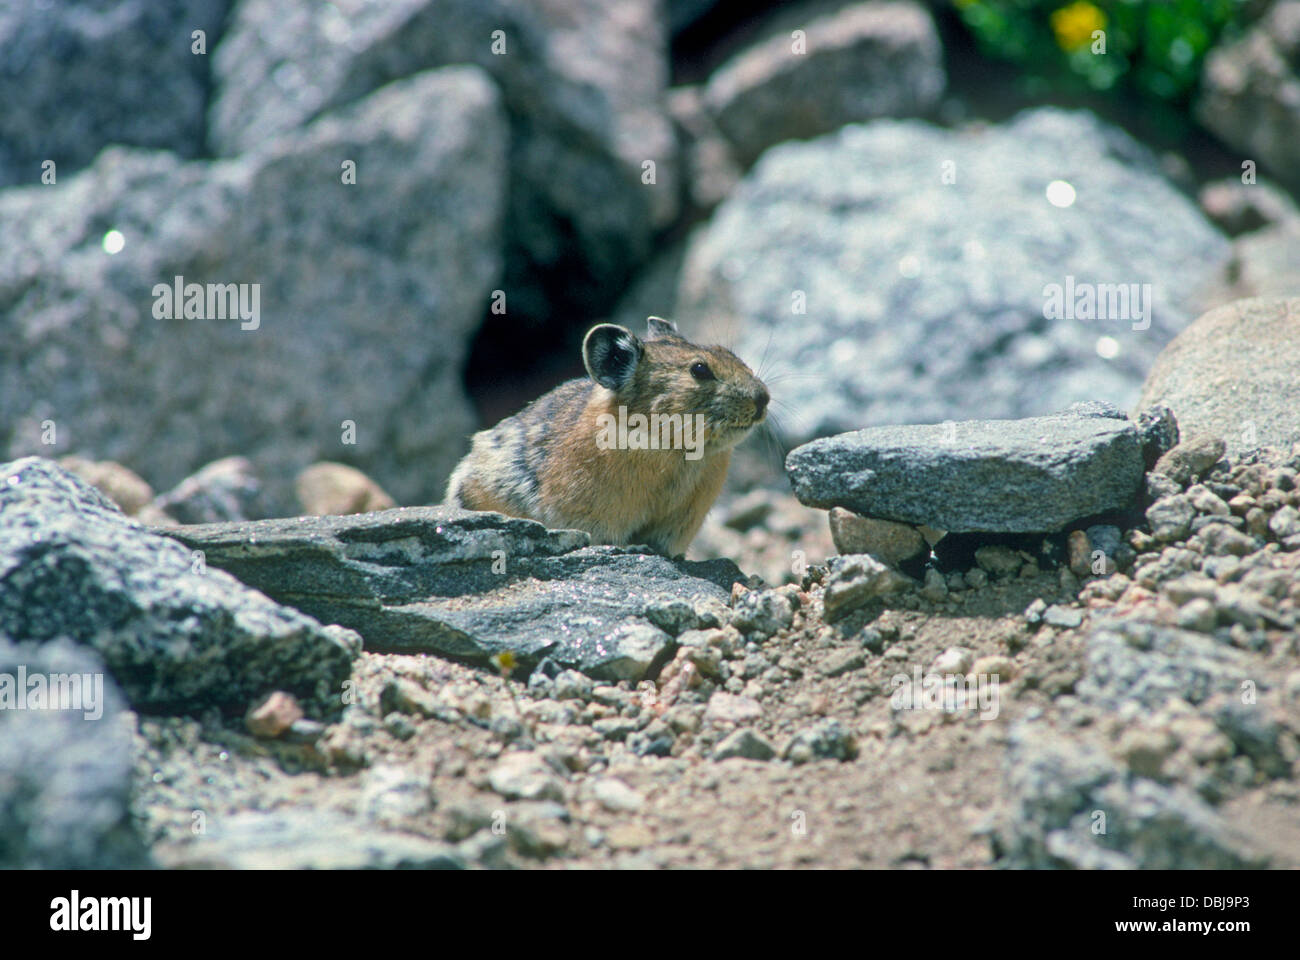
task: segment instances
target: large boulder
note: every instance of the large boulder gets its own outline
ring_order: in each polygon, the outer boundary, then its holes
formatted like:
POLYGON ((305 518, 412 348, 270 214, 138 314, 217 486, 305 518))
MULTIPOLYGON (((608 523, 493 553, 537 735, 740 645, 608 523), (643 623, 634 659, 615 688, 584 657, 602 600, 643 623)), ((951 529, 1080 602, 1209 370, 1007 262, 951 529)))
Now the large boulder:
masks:
POLYGON ((1141 405, 1164 404, 1173 410, 1184 435, 1206 434, 1223 438, 1230 456, 1268 445, 1286 450, 1300 437, 1300 296, 1285 298, 1246 299, 1225 305, 1204 314, 1178 336, 1159 354, 1143 389, 1141 405))
POLYGON ((168 149, 188 158, 204 152, 209 56, 195 53, 193 31, 203 31, 206 53, 214 49, 231 0, 59 0, 55 2, 21 2, 0 4, 0 102, 0 186, 42 183, 44 161, 54 161, 56 178, 63 178, 89 163, 104 146, 115 143, 168 149))
POLYGON ((436 499, 475 422, 460 379, 468 344, 500 273, 500 225, 504 204, 506 125, 495 86, 477 67, 461 67, 411 76, 231 161, 185 163, 172 154, 110 149, 89 170, 51 186, 0 192, 0 218, 10 238, 0 255, 0 307, 6 348, 0 355, 0 457, 75 452, 129 464, 157 489, 167 489, 207 462, 233 454, 247 455, 267 479, 268 509, 284 515, 294 510, 293 476, 316 459, 344 459, 368 472, 401 500, 436 499), (208 297, 199 316, 165 315, 176 276, 188 284, 244 284, 248 320, 208 297), (346 162, 355 162, 356 184, 344 183, 346 162))
POLYGON ((220 154, 237 154, 307 122, 320 113, 362 97, 382 84, 427 68, 471 62, 490 73, 500 89, 511 119, 509 242, 507 282, 509 323, 517 327, 517 317, 545 317, 559 302, 591 308, 590 297, 611 301, 629 270, 647 254, 654 227, 669 222, 678 207, 674 135, 661 103, 668 76, 666 29, 657 3, 651 0, 403 0, 384 3, 349 2, 323 5, 312 0, 247 0, 238 6, 215 58, 216 91, 210 114, 212 143, 220 154), (645 161, 655 161, 655 184, 641 180, 645 161))
POLYGON ((1146 149, 1089 113, 1045 108, 1024 113, 1004 125, 948 130, 909 120, 879 120, 809 142, 783 144, 769 150, 690 246, 679 289, 678 317, 688 334, 720 337, 771 374, 774 394, 789 412, 781 426, 791 442, 879 424, 941 421, 956 417, 1017 418, 1044 414, 1081 400, 1103 399, 1128 409, 1159 349, 1190 320, 1199 288, 1229 256, 1229 245, 1188 199, 1162 178, 1146 149))
POLYGON ((732 584, 744 578, 731 561, 677 562, 625 548, 587 546, 589 536, 579 531, 552 531, 533 521, 443 507, 399 509, 352 516, 314 517, 170 528, 165 531, 239 579, 322 620, 351 626, 363 635, 367 650, 431 653, 485 666, 496 654, 512 653, 520 671, 529 671, 546 658, 557 668, 575 668, 604 679, 637 681, 656 672, 672 653, 674 636, 683 629, 720 622, 732 584))
POLYGON ((319 716, 339 712, 342 690, 361 642, 350 630, 322 624, 296 610, 278 605, 224 572, 207 566, 202 556, 172 540, 148 532, 88 484, 47 460, 29 458, 0 465, 0 633, 22 642, 44 643, 67 638, 94 649, 134 707, 145 712, 195 713, 211 706, 242 713, 257 696, 277 689, 294 693, 310 712, 319 716))
POLYGON ((44 644, 11 642, 0 628, 0 869, 136 869, 150 865, 147 851, 131 817, 130 804, 134 759, 122 694, 95 653, 64 638, 44 644))

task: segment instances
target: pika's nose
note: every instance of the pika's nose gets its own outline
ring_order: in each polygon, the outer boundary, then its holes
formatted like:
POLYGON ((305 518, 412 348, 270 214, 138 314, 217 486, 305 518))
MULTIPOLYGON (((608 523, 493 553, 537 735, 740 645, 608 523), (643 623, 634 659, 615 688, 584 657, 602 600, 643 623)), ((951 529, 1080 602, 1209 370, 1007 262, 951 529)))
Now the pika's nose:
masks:
POLYGON ((765 387, 760 386, 754 396, 754 404, 755 410, 754 417, 756 421, 764 416, 765 410, 770 398, 769 393, 765 387))

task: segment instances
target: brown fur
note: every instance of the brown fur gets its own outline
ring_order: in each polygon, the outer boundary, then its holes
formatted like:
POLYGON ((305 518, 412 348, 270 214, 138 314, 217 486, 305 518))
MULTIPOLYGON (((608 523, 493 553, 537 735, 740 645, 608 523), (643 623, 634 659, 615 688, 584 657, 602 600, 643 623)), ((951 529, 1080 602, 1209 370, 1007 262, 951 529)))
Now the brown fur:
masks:
MULTIPOLYGON (((684 553, 724 484, 732 447, 765 415, 767 388, 726 348, 688 343, 662 322, 651 321, 651 334, 643 342, 621 328, 603 327, 605 335, 621 330, 620 345, 634 343, 640 356, 629 376, 608 387, 593 381, 603 372, 600 349, 585 354, 593 379, 566 382, 490 430, 475 434, 471 451, 454 472, 448 486, 447 503, 534 519, 554 527, 589 531, 595 543, 644 544, 672 556, 684 553), (624 421, 633 414, 704 415, 703 457, 689 460, 686 449, 601 449, 602 415, 618 419, 620 406, 625 407, 624 421), (700 379, 690 371, 698 362, 707 364, 715 379, 700 379)), ((598 328, 588 335, 587 348, 598 328)))

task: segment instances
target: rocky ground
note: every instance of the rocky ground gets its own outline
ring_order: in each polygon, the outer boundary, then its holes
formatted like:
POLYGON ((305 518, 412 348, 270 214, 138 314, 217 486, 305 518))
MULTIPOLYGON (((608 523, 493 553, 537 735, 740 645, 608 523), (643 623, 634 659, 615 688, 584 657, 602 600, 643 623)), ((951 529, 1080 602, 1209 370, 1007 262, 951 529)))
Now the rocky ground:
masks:
POLYGON ((1296 828, 1300 671, 1295 625, 1300 596, 1299 450, 1225 461, 1185 488, 1152 474, 1152 522, 1125 532, 1115 573, 1077 576, 1068 565, 1045 569, 1013 550, 945 578, 943 589, 904 587, 826 621, 826 593, 836 576, 815 564, 801 585, 743 593, 724 626, 678 634, 679 652, 655 681, 602 683, 570 669, 523 683, 426 656, 364 653, 354 668, 357 698, 338 723, 309 731, 310 742, 263 741, 219 717, 138 720, 135 810, 160 862, 172 865, 231 864, 429 863, 566 867, 960 867, 1090 865, 1108 858, 1136 866, 1245 865, 1300 866, 1300 829, 1296 828), (1000 677, 996 700, 973 709, 895 709, 893 677, 916 669, 1000 677), (1111 835, 1138 834, 1137 842, 1093 843, 1093 807, 1109 813, 1111 835), (320 826, 333 818, 355 833, 347 843, 320 826))

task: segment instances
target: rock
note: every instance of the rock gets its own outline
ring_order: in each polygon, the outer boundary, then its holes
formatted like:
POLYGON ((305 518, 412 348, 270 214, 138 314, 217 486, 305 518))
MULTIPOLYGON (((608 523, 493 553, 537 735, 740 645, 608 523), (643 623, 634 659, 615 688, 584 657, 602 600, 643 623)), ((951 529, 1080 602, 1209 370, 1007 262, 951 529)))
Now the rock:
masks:
POLYGON ((1207 299, 1206 305, 1212 307, 1228 304, 1237 300, 1256 298, 1271 299, 1293 297, 1300 288, 1300 264, 1294 254, 1300 239, 1300 217, 1244 235, 1234 241, 1232 258, 1218 287, 1207 299))
POLYGON ((997 840, 1006 867, 1037 869, 1226 869, 1259 868, 1269 860, 1252 846, 1251 840, 1186 787, 1163 785, 1144 778, 1128 776, 1098 748, 1021 720, 1012 729, 1006 764, 1012 810, 999 826, 997 840))
POLYGON ((1225 442, 1217 436, 1200 435, 1191 438, 1180 443, 1166 453, 1158 460, 1153 469, 1156 474, 1166 476, 1176 484, 1185 485, 1194 477, 1198 477, 1208 472, 1222 457, 1225 451, 1225 442))
POLYGON ((455 847, 412 834, 379 829, 375 825, 330 809, 316 808, 291 808, 265 812, 248 810, 213 819, 207 832, 188 843, 168 846, 159 853, 160 864, 171 869, 294 870, 425 869, 466 869, 466 857, 455 847))
POLYGON ((204 550, 208 564, 226 570, 250 585, 323 621, 351 627, 363 635, 367 650, 432 654, 486 666, 496 654, 511 651, 523 676, 546 658, 561 669, 573 668, 597 679, 638 681, 654 675, 673 653, 673 639, 646 618, 647 608, 675 599, 725 604, 731 585, 744 576, 728 561, 678 562, 617 547, 586 547, 588 535, 577 531, 551 531, 532 521, 442 507, 400 509, 348 516, 296 518, 177 528, 169 531, 193 549, 204 550))
POLYGON ((1201 208, 1219 227, 1232 236, 1254 232, 1265 227, 1300 222, 1300 210, 1285 191, 1268 182, 1243 183, 1239 177, 1231 177, 1203 185, 1198 194, 1198 202, 1201 208))
POLYGON ((836 547, 840 554, 869 554, 885 563, 896 567, 928 552, 929 546, 916 528, 910 525, 864 517, 836 506, 829 511, 830 530, 836 547))
POLYGON ((557 700, 575 699, 585 701, 591 700, 593 695, 593 684, 590 678, 574 670, 564 670, 554 678, 552 696, 557 700))
POLYGON ((1295 131, 1300 128, 1300 73, 1295 65, 1300 61, 1300 3, 1289 0, 1274 3, 1265 15, 1239 38, 1210 50, 1202 68, 1201 95, 1195 109, 1199 121, 1230 145, 1294 183, 1300 182, 1300 146, 1296 142, 1295 131))
POLYGON ((91 461, 75 456, 59 458, 58 465, 95 487, 124 512, 127 516, 135 516, 151 504, 154 494, 148 483, 128 468, 111 461, 91 461))
POLYGON ((500 226, 505 204, 506 120, 493 82, 473 67, 413 75, 248 153, 222 161, 181 162, 173 153, 106 149, 86 172, 60 179, 57 188, 38 186, 0 191, 0 221, 10 224, 11 245, 0 252, 0 301, 6 313, 6 348, 0 355, 1 458, 70 452, 128 462, 158 489, 167 489, 209 461, 236 451, 252 461, 266 485, 269 511, 283 516, 295 512, 292 478, 309 463, 342 453, 405 501, 437 500, 475 422, 461 379, 469 341, 501 276, 500 226), (177 276, 186 284, 210 284, 206 298, 184 294, 167 320, 177 276), (48 418, 59 428, 57 445, 42 445, 40 424, 48 418), (341 183, 341 157, 357 161, 357 184, 341 183), (110 228, 122 235, 121 251, 109 255, 101 242, 110 228), (244 315, 231 302, 242 288, 244 315))
POLYGON ((1288 505, 1280 508, 1268 521, 1268 530, 1280 541, 1300 534, 1300 512, 1294 507, 1288 505))
POLYGON ((786 595, 777 590, 753 591, 745 594, 736 604, 731 619, 731 625, 745 634, 760 639, 766 639, 793 624, 794 605, 786 595))
POLYGON ((290 729, 293 724, 305 716, 293 695, 282 691, 274 691, 253 706, 245 716, 245 724, 250 733, 257 737, 268 739, 279 737, 290 729))
POLYGON ((936 527, 950 532, 1054 532, 1083 517, 1128 507, 1135 500, 1144 472, 1137 431, 1127 419, 1068 412, 1018 421, 969 421, 957 424, 875 427, 813 441, 792 451, 785 462, 796 496, 807 505, 825 508, 839 506, 883 519, 936 527))
POLYGON ((628 813, 638 811, 644 804, 644 797, 620 780, 612 777, 600 777, 593 782, 591 788, 592 795, 603 808, 609 811, 619 813, 628 813))
POLYGON ((1154 537, 1162 542, 1171 542, 1184 539, 1190 531, 1190 526, 1195 514, 1195 509, 1187 497, 1181 494, 1159 499, 1146 510, 1146 519, 1154 537))
POLYGON ((931 566, 926 572, 926 580, 918 592, 923 600, 927 600, 934 604, 944 599, 948 594, 948 582, 941 573, 931 566))
POLYGON ((123 696, 95 653, 61 638, 43 644, 11 642, 0 628, 0 795, 0 869, 86 870, 138 869, 150 866, 150 856, 130 811, 135 759, 123 696), (68 691, 70 699, 56 698, 58 691, 68 691))
POLYGON ((1214 629, 1217 623, 1217 612, 1211 599, 1198 597, 1190 599, 1179 608, 1176 615, 1176 621, 1180 627, 1204 633, 1209 633, 1214 629))
POLYGON ((550 800, 558 802, 564 802, 563 784, 547 764, 534 752, 517 752, 506 755, 489 773, 488 780, 493 791, 511 800, 550 800))
POLYGON ((380 696, 380 705, 383 713, 388 714, 394 712, 425 717, 433 716, 437 713, 439 705, 435 696, 415 681, 404 677, 395 677, 385 683, 380 696))
POLYGON ((1175 412, 1184 436, 1208 436, 1225 440, 1227 453, 1235 455, 1268 445, 1283 449, 1300 440, 1300 420, 1294 413, 1300 406, 1300 354, 1290 347, 1300 340, 1300 296, 1287 298, 1242 300, 1208 311, 1183 331, 1159 354, 1143 389, 1141 404, 1165 403, 1175 412))
POLYGON ((764 761, 771 760, 775 755, 775 750, 766 739, 749 727, 736 730, 723 739, 714 750, 711 759, 718 761, 738 757, 751 760, 764 761))
POLYGON ((358 806, 360 814, 367 821, 382 824, 398 822, 427 813, 433 805, 428 778, 405 766, 385 763, 368 768, 361 776, 361 794, 358 806))
POLYGON ((6 4, 0 15, 0 48, 9 67, 0 79, 0 96, 8 106, 0 120, 0 186, 40 183, 44 161, 53 160, 60 179, 89 163, 109 143, 168 149, 188 158, 204 153, 208 58, 192 53, 191 31, 204 30, 208 52, 216 45, 231 0, 183 0, 163 5, 145 0, 121 0, 108 7, 96 0, 69 0, 55 4, 6 4))
POLYGON ((1253 553, 1261 545, 1252 537, 1242 533, 1225 524, 1213 524, 1202 529, 1197 536, 1204 545, 1207 555, 1220 555, 1229 554, 1239 556, 1244 556, 1253 553))
POLYGON ((155 499, 155 506, 183 524, 195 524, 260 519, 270 515, 262 483, 249 460, 243 457, 229 457, 209 464, 168 492, 155 499))
POLYGON ((931 673, 964 675, 970 671, 972 663, 972 654, 968 649, 957 647, 951 647, 938 657, 930 667, 931 673))
POLYGON ((664 720, 656 718, 642 729, 630 734, 627 738, 628 749, 636 756, 642 757, 651 756, 670 757, 675 740, 675 733, 664 720))
POLYGON ((1141 443, 1144 462, 1148 470, 1153 469, 1159 459, 1178 444, 1180 437, 1180 429, 1172 412, 1167 406, 1155 406, 1141 411, 1137 414, 1136 423, 1141 443))
POLYGON ((1077 609, 1054 604, 1048 606, 1042 615, 1042 622, 1050 626, 1065 629, 1070 629, 1080 626, 1083 620, 1083 612, 1077 609))
POLYGON ((846 649, 831 655, 822 663, 821 672, 826 677, 837 677, 862 668, 865 664, 865 657, 860 650, 846 649))
POLYGON ((596 721, 592 725, 593 731, 604 739, 617 742, 625 741, 628 736, 636 732, 639 725, 637 719, 626 717, 607 717, 596 721))
POLYGON ((705 722, 724 724, 750 724, 762 718, 763 711, 760 703, 749 697, 717 692, 710 697, 704 716, 705 722))
POLYGON ((836 718, 826 718, 796 733, 782 750, 782 758, 798 765, 814 760, 831 759, 842 761, 852 760, 857 756, 858 750, 854 736, 836 718))
POLYGON ((343 683, 360 648, 360 639, 348 629, 323 625, 293 609, 276 604, 222 571, 211 569, 188 548, 133 523, 96 490, 47 460, 29 458, 0 466, 0 633, 42 642, 65 636, 96 649, 134 707, 149 712, 194 712, 213 705, 241 711, 258 696, 274 689, 293 693, 312 715, 338 711, 343 683))
POLYGON ((804 48, 796 50, 789 30, 775 30, 769 39, 743 50, 711 75, 702 96, 742 164, 749 165, 768 147, 785 140, 814 138, 849 124, 887 116, 908 116, 927 113, 935 107, 945 88, 942 50, 935 26, 927 11, 911 2, 855 3, 811 21, 802 16, 797 25, 804 33, 804 48))
POLYGON ((791 444, 866 426, 963 418, 1023 418, 1102 396, 1129 410, 1157 353, 1191 318, 1205 288, 1230 255, 1229 244, 1188 200, 1163 179, 1148 152, 1089 112, 1039 108, 996 126, 949 130, 914 121, 878 120, 811 141, 774 146, 692 240, 682 270, 676 319, 687 334, 726 334, 741 356, 781 358, 777 368, 800 374, 780 386, 785 400, 800 414, 783 436, 791 444), (1093 284, 1116 282, 1151 283, 1150 327, 1138 313, 1093 284), (1082 319, 1087 307, 1052 318, 1069 289, 1071 303, 1101 292, 1107 319, 1082 319), (1046 184, 1059 180, 1070 184, 1081 201, 1065 211, 1044 200, 1046 184))
POLYGON ((368 512, 393 508, 397 504, 381 487, 359 470, 342 463, 321 462, 306 468, 296 478, 295 489, 304 513, 315 515, 338 515, 368 512))
POLYGON ((1068 562, 1069 568, 1077 577, 1085 577, 1092 574, 1092 549, 1090 540, 1086 532, 1082 530, 1075 530, 1070 533, 1067 542, 1068 562))
POLYGON ((1158 778, 1165 760, 1177 749, 1178 743, 1169 731, 1130 727, 1121 737, 1116 749, 1118 754, 1135 774, 1145 777, 1158 778))
MULTIPOLYGON (((237 5, 212 64, 218 86, 210 112, 211 140, 218 154, 235 155, 302 125, 318 114, 358 100, 383 85, 430 68, 469 63, 490 74, 510 117, 508 170, 486 169, 507 185, 511 202, 506 226, 508 313, 487 320, 521 336, 520 316, 539 322, 580 309, 599 312, 612 303, 632 267, 647 255, 654 230, 673 219, 679 194, 674 132, 662 105, 668 74, 666 29, 658 4, 649 0, 401 0, 384 4, 352 3, 323 7, 312 0, 246 0, 237 5), (654 161, 654 183, 642 183, 644 161, 654 161)), ((471 188, 457 193, 438 220, 444 227, 458 219, 478 193, 471 188)), ((401 500, 414 496, 359 462, 401 500)), ((451 92, 427 97, 430 104, 450 105, 458 99, 451 92)), ((486 298, 479 298, 478 312, 485 313, 486 298)), ((417 204, 422 212, 439 206, 417 204)))
POLYGON ((850 555, 831 558, 829 575, 826 581, 823 596, 824 617, 829 623, 839 620, 872 599, 889 595, 910 588, 914 581, 868 555, 850 555))
POLYGON ((1102 619, 1092 625, 1083 641, 1087 656, 1087 671, 1077 687, 1080 698, 1111 714, 1119 710, 1123 703, 1132 701, 1148 712, 1157 710, 1173 697, 1195 705, 1207 700, 1214 693, 1238 693, 1242 682, 1255 677, 1255 669, 1244 654, 1201 633, 1133 620, 1102 619))
POLYGON ((1016 551, 1006 546, 994 544, 981 547, 975 551, 975 559, 979 568, 988 574, 1003 579, 1014 577, 1022 566, 1024 561, 1016 551))

